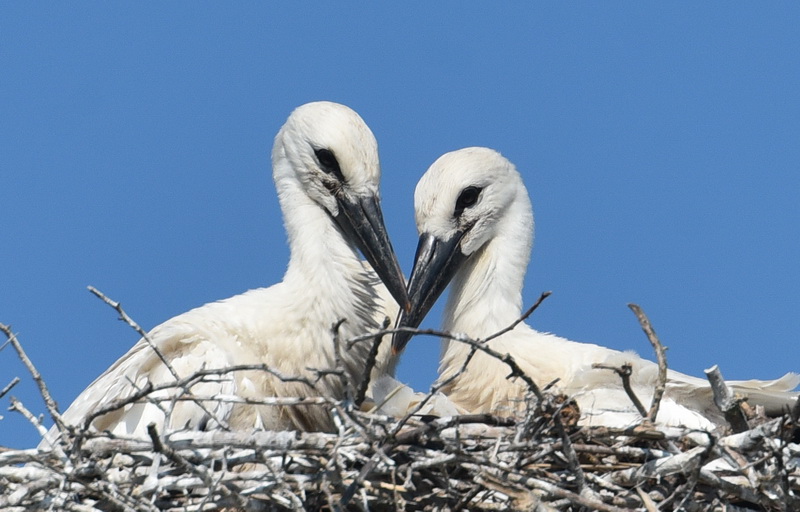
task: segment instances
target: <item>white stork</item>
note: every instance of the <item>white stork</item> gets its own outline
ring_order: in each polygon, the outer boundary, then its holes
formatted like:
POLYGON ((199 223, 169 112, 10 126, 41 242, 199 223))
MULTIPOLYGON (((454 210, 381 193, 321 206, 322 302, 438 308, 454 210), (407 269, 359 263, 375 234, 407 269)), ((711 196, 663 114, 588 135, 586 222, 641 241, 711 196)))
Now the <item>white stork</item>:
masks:
MULTIPOLYGON (((421 179, 415 191, 415 215, 420 238, 409 288, 412 309, 398 320, 398 326, 417 327, 451 280, 451 292, 443 316, 443 331, 466 334, 473 339, 483 339, 514 323, 521 315, 523 280, 532 247, 533 215, 528 193, 517 170, 508 160, 492 149, 472 147, 445 154, 436 161, 421 179)), ((630 352, 621 352, 593 344, 579 343, 535 330, 524 323, 488 343, 495 351, 511 354, 524 372, 542 386, 558 379, 555 389, 575 398, 582 412, 581 423, 623 427, 642 419, 621 385, 621 378, 613 370, 592 368, 595 363, 619 368, 624 362, 633 365, 632 387, 643 404, 651 400, 657 377, 657 365, 630 352)), ((443 389, 456 405, 472 412, 508 413, 524 408, 525 385, 519 380, 508 381, 509 368, 503 363, 479 351, 464 372, 443 389)), ((709 383, 671 370, 657 420, 661 424, 711 429, 725 421, 714 406, 709 383)), ((796 399, 797 393, 789 393, 800 380, 794 373, 777 380, 728 382, 737 392, 747 396, 751 404, 764 405, 768 414, 779 413, 796 399)), ((444 340, 439 378, 441 382, 457 373, 471 348, 464 343, 444 340)), ((393 338, 393 350, 400 352, 411 336, 400 332, 393 338)))
MULTIPOLYGON (((275 138, 272 156, 273 172, 292 255, 283 282, 196 308, 171 319, 151 330, 148 336, 171 367, 171 371, 143 338, 80 394, 62 417, 67 424, 79 425, 91 414, 150 385, 157 387, 170 384, 187 377, 199 371, 242 365, 265 365, 281 376, 261 370, 236 371, 208 377, 190 387, 190 393, 207 400, 188 401, 181 390, 165 389, 95 419, 90 428, 144 438, 148 424, 154 422, 161 432, 179 429, 213 429, 331 430, 333 426, 328 405, 295 407, 250 405, 241 402, 269 397, 316 397, 345 398, 345 386, 340 376, 328 374, 318 380, 316 371, 335 369, 334 326, 343 320, 338 329, 340 357, 345 379, 355 385, 364 377, 370 342, 347 347, 344 342, 350 338, 379 330, 385 317, 395 317, 398 308, 394 301, 408 305, 403 275, 386 232, 379 202, 380 170, 376 138, 358 114, 344 105, 315 101, 294 110, 275 138), (307 383, 280 377, 300 377, 316 383, 312 389, 307 383), (359 259, 359 248, 369 263, 359 259), (228 397, 238 398, 238 404, 224 399, 228 397)), ((380 351, 373 375, 393 374, 396 361, 388 347, 380 351)), ((51 442, 57 433, 54 427, 47 439, 51 442)))

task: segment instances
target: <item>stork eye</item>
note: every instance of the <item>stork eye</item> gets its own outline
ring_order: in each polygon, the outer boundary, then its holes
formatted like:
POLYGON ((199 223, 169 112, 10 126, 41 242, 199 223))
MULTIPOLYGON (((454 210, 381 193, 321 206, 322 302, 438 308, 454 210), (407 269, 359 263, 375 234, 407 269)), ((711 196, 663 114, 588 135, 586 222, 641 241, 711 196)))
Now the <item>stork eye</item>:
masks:
POLYGON ((332 174, 338 178, 342 182, 344 182, 344 177, 341 171, 338 161, 332 151, 324 148, 313 150, 323 171, 327 174, 332 174))
POLYGON ((454 214, 457 217, 461 215, 464 209, 471 207, 476 203, 482 190, 480 187, 470 186, 462 191, 457 199, 454 214))

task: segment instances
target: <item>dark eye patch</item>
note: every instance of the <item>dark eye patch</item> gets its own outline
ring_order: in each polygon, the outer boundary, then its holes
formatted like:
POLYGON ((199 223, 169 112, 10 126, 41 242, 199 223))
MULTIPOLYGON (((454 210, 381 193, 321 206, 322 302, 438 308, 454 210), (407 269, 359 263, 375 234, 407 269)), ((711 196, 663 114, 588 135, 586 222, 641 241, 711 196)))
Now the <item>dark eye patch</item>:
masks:
POLYGON ((324 148, 314 150, 315 155, 323 171, 327 174, 335 176, 339 181, 343 183, 345 179, 341 171, 339 163, 332 151, 331 150, 324 148))
POLYGON ((463 213, 464 209, 471 207, 478 201, 482 188, 474 186, 468 186, 460 193, 457 199, 454 214, 455 217, 459 217, 463 213))

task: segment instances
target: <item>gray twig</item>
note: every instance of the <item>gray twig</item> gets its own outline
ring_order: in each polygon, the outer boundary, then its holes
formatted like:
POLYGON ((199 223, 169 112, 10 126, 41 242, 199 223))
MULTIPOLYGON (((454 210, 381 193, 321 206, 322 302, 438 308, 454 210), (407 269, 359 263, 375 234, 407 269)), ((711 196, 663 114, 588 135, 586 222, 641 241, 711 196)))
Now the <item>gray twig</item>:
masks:
POLYGON ((180 380, 180 377, 158 347, 153 342, 146 331, 139 326, 123 309, 120 302, 114 301, 93 286, 88 286, 88 290, 97 297, 117 311, 120 318, 137 332, 145 342, 156 354, 172 375, 176 381, 180 380))
POLYGON ((705 370, 706 375, 711 385, 714 397, 714 403, 724 415, 734 432, 738 433, 743 432, 749 429, 745 416, 739 405, 738 401, 726 384, 723 378, 718 366, 715 365, 710 368, 705 370))
POLYGON ((0 392, 0 399, 4 396, 20 382, 20 378, 18 377, 14 377, 0 392))
POLYGON ((626 393, 643 418, 648 418, 648 412, 644 407, 632 388, 630 381, 630 378, 632 374, 632 366, 630 363, 626 363, 618 367, 596 363, 591 368, 612 370, 619 375, 622 381, 623 387, 626 393))
POLYGON ((60 432, 65 433, 66 429, 56 403, 49 391, 41 375, 25 352, 16 336, 13 332, 10 326, 0 323, 0 329, 6 336, 8 340, 14 348, 22 362, 28 370, 38 387, 47 409, 56 426, 60 432))
POLYGON ((666 389, 667 376, 668 368, 666 356, 666 350, 658 338, 649 320, 641 308, 638 304, 631 303, 627 305, 635 314, 642 328, 656 353, 658 368, 658 378, 652 399, 650 408, 645 417, 651 422, 655 422, 662 397, 666 389))

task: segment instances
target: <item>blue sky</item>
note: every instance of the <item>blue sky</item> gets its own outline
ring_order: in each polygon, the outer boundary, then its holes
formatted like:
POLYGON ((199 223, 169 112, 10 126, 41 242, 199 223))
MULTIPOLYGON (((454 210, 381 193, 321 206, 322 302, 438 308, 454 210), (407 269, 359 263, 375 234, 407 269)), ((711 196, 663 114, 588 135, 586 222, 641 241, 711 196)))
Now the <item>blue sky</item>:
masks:
MULTIPOLYGON (((318 2, 267 3, 99 3, 39 4, 6 1, 0 5, 0 185, 4 197, 0 225, 0 322, 11 324, 62 408, 134 343, 138 337, 85 288, 92 284, 116 300, 146 329, 193 307, 280 281, 289 256, 268 160, 274 135, 295 106, 322 98, 347 104, 363 116, 379 140, 383 171, 383 209, 402 267, 409 273, 416 245, 412 194, 417 179, 440 154, 473 144, 498 149, 518 166, 530 191, 536 215, 536 239, 523 297, 529 305, 546 289, 554 292, 530 321, 537 329, 651 356, 651 348, 625 303, 636 302, 644 308, 666 346, 671 368, 702 377, 703 369, 718 363, 726 378, 771 378, 800 369, 800 267, 800 32, 800 8, 795 4, 596 3, 506 4, 459 2, 344 6, 318 2)), ((434 338, 411 341, 399 370, 401 379, 425 389, 435 377, 439 350, 434 338)), ((24 380, 11 393, 37 414, 45 410, 32 381, 9 347, 0 352, 0 389, 18 374, 24 380)), ((38 436, 19 414, 7 411, 8 396, 0 400, 0 445, 31 446, 38 436)), ((441 310, 437 307, 422 326, 437 327, 441 310)))

